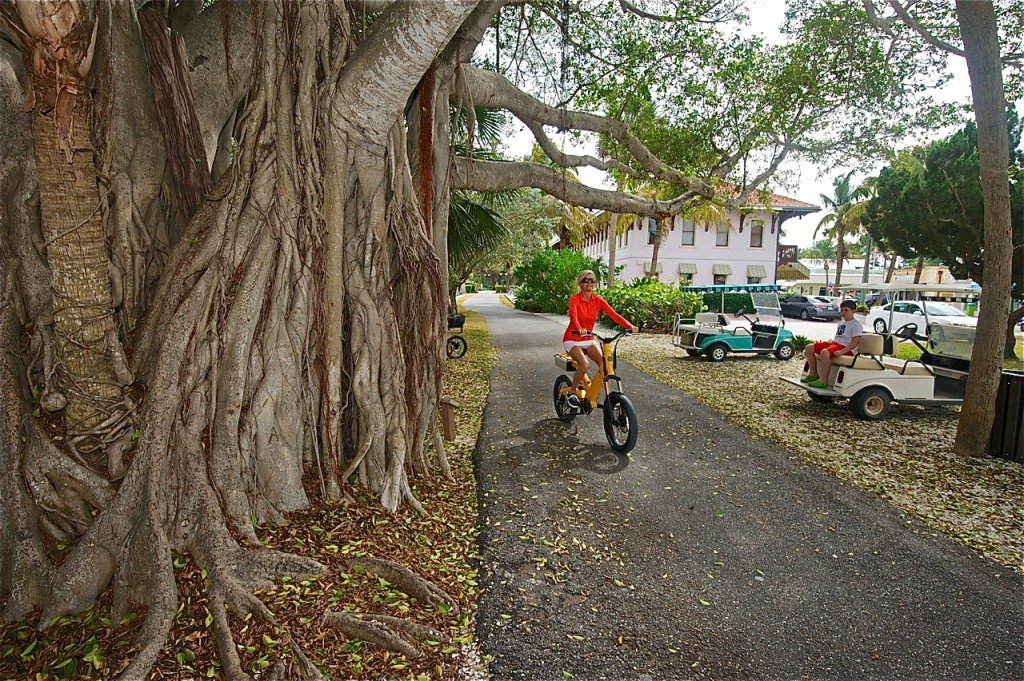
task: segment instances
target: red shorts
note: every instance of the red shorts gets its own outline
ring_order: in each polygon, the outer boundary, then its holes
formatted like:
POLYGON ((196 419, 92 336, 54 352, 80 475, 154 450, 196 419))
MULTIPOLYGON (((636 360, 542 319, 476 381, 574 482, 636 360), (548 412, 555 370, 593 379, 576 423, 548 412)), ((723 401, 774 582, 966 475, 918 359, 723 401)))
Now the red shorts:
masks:
POLYGON ((823 350, 828 350, 830 355, 835 356, 836 353, 846 347, 841 344, 831 341, 821 341, 813 344, 812 349, 813 354, 816 356, 823 350))

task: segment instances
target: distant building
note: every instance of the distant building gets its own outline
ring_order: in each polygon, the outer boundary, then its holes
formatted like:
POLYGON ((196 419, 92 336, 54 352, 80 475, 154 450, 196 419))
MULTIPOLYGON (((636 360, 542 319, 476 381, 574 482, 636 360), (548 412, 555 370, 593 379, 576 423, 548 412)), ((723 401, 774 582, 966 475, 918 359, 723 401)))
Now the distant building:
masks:
MULTIPOLYGON (((728 222, 694 221, 677 216, 673 218, 667 236, 660 248, 656 272, 649 272, 650 268, 657 224, 654 218, 636 218, 628 228, 615 235, 615 267, 624 266, 617 278, 627 282, 644 276, 687 285, 740 284, 775 284, 780 227, 788 219, 820 211, 820 207, 785 196, 755 191, 749 205, 738 211, 727 211, 728 222)), ((583 243, 568 245, 609 263, 611 231, 608 226, 612 214, 601 213, 583 238, 583 243)))

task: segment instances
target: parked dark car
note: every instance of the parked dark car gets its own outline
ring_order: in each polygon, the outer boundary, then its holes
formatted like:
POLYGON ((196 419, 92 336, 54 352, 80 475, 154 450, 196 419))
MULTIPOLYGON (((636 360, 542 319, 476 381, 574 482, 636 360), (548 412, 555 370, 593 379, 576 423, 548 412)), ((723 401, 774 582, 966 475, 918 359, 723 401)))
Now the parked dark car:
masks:
POLYGON ((889 304, 889 300, 888 297, 880 293, 873 293, 868 296, 865 302, 868 307, 880 306, 889 304))
POLYGON ((832 301, 822 296, 816 296, 796 295, 780 302, 783 315, 798 317, 804 320, 813 319, 835 320, 840 317, 839 306, 832 301))

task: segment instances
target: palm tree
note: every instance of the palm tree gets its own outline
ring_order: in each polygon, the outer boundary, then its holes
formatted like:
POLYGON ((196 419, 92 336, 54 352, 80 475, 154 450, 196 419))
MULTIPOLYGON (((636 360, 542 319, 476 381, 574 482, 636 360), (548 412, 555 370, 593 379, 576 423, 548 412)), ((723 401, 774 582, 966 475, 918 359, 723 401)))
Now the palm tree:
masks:
POLYGON ((845 238, 849 235, 857 235, 861 230, 861 219, 866 209, 868 190, 865 184, 853 188, 851 180, 854 170, 844 175, 836 177, 833 182, 835 197, 830 197, 822 194, 821 199, 825 207, 830 210, 820 221, 815 229, 814 238, 823 227, 823 234, 836 242, 836 254, 835 291, 840 289, 843 260, 847 253, 845 238))

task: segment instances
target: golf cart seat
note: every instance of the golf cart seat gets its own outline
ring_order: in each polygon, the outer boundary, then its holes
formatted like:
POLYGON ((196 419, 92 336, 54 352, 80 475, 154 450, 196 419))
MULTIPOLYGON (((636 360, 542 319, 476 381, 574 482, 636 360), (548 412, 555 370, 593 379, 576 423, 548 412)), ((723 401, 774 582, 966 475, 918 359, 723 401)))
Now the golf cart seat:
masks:
POLYGON ((861 341, 853 355, 842 355, 833 358, 833 365, 854 369, 878 370, 886 368, 882 360, 882 354, 884 347, 883 337, 878 334, 862 334, 861 341))
POLYGON ((713 312, 700 312, 695 314, 693 323, 683 324, 679 324, 677 328, 677 333, 716 334, 722 332, 722 325, 718 314, 713 312))
MULTIPOLYGON (((929 368, 919 361, 915 360, 903 360, 893 356, 886 356, 881 358, 886 367, 902 375, 915 376, 928 376, 934 374, 929 368)), ((899 352, 900 340, 896 335, 882 336, 887 347, 891 343, 891 354, 894 355, 899 352)))
MULTIPOLYGON (((888 337, 878 334, 863 334, 856 354, 836 357, 833 361, 835 365, 853 369, 867 369, 871 370, 888 369, 903 375, 914 376, 927 376, 933 374, 928 368, 919 362, 884 356, 883 354, 888 337)), ((895 355, 899 348, 899 340, 891 335, 892 351, 895 355)))

